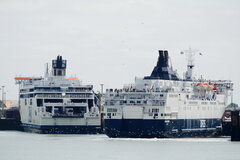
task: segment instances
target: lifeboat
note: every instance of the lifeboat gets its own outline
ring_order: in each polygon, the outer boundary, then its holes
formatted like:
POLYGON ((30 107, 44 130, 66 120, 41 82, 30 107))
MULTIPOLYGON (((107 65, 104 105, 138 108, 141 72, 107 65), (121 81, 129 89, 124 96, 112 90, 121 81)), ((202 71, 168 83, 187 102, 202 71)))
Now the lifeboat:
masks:
POLYGON ((215 90, 218 88, 216 86, 204 83, 200 83, 196 84, 196 89, 201 90, 215 90))

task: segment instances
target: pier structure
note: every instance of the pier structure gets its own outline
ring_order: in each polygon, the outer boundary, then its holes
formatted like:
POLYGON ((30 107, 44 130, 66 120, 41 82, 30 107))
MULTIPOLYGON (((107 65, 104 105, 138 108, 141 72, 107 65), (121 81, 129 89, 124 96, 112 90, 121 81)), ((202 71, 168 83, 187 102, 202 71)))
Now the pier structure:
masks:
POLYGON ((231 120, 232 126, 231 137, 231 141, 240 141, 240 119, 239 110, 235 110, 231 112, 231 120))

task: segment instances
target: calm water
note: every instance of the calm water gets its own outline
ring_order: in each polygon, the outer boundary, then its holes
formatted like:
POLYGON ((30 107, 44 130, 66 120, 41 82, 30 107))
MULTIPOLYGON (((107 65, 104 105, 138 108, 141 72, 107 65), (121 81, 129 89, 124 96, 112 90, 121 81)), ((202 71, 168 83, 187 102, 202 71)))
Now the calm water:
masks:
POLYGON ((240 142, 232 142, 227 138, 195 138, 173 139, 111 139, 104 135, 44 135, 18 132, 4 131, 0 131, 0 160, 86 160, 158 160, 162 159, 167 160, 240 160, 240 142))

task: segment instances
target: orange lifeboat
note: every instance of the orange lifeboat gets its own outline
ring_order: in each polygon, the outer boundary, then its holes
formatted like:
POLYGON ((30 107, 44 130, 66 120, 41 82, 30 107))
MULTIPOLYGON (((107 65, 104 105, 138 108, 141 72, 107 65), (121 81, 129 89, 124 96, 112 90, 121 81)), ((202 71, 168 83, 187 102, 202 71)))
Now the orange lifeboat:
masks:
POLYGON ((79 79, 76 77, 70 77, 67 79, 74 80, 79 79))
POLYGON ((199 90, 213 90, 217 88, 216 86, 204 83, 198 83, 197 85, 196 83, 196 88, 199 90))

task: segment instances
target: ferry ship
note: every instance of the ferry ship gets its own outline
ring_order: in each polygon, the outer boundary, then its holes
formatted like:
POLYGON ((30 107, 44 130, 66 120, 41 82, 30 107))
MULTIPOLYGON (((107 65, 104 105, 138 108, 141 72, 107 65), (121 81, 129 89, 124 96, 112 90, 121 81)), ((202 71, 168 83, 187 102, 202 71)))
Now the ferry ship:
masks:
POLYGON ((150 75, 143 78, 135 78, 135 83, 133 84, 126 85, 121 89, 107 89, 105 95, 104 118, 104 131, 106 135, 110 137, 145 138, 193 137, 204 136, 214 136, 221 128, 221 118, 228 103, 228 100, 233 88, 233 83, 229 80, 206 80, 202 78, 198 79, 193 77, 194 61, 194 56, 198 53, 194 50, 190 49, 182 52, 181 53, 186 55, 188 59, 187 71, 182 79, 180 79, 176 71, 175 72, 169 62, 169 58, 168 51, 164 50, 160 50, 157 64, 150 75))
POLYGON ((52 61, 52 71, 50 74, 47 66, 46 69, 45 78, 39 77, 15 77, 16 82, 19 86, 19 101, 21 122, 23 127, 25 131, 32 132, 47 134, 93 134, 101 132, 101 128, 99 110, 95 102, 95 96, 92 85, 83 85, 79 79, 75 78, 66 78, 66 73, 67 61, 62 59, 62 56, 58 56, 57 59, 52 61))

